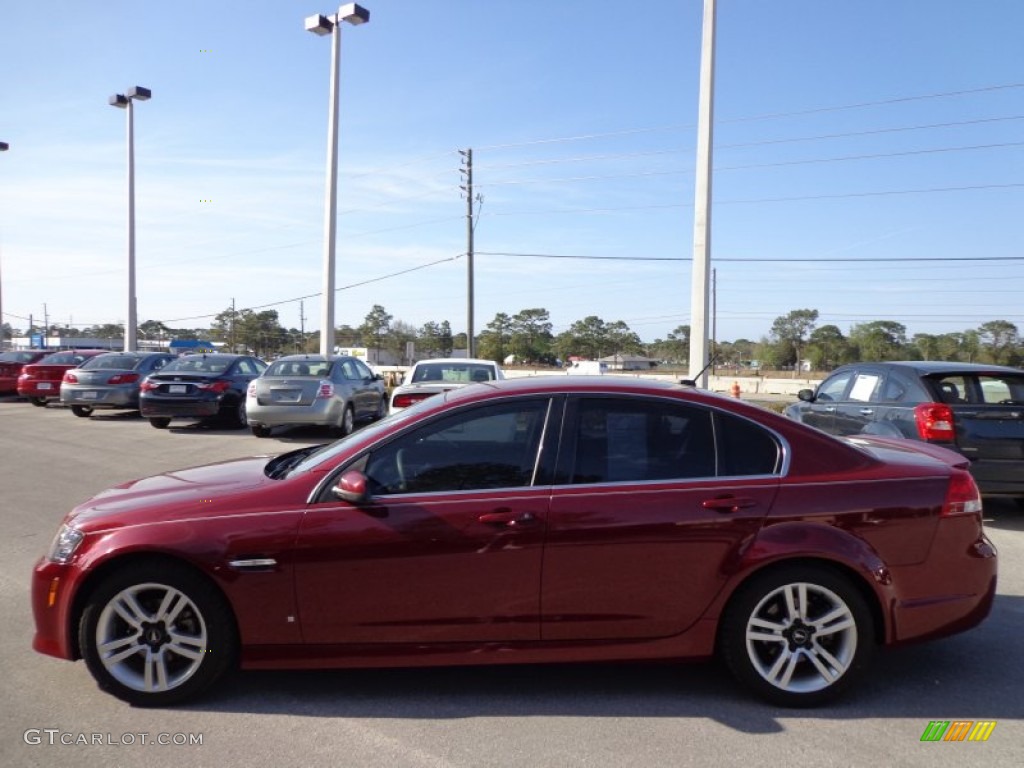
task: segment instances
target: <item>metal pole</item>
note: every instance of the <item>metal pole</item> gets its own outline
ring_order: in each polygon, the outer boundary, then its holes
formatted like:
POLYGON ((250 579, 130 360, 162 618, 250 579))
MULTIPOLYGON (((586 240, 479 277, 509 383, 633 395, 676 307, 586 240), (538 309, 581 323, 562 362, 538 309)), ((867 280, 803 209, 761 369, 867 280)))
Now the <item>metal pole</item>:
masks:
MULTIPOLYGON (((4 335, 3 326, 2 294, 2 278, 0 278, 0 351, 2 351, 6 343, 6 339, 4 335)), ((0 142, 0 151, 7 151, 10 145, 6 142, 0 142)), ((2 265, 0 265, 0 276, 2 276, 2 265)), ((0 256, 2 256, 2 249, 0 249, 0 256)))
POLYGON ((127 120, 127 185, 128 207, 128 303, 127 320, 125 325, 124 346, 124 351, 135 351, 137 346, 136 333, 137 326, 136 307, 135 229, 134 159, 133 128, 133 99, 128 97, 126 106, 127 120))
POLYGON ((337 172, 339 77, 340 55, 341 19, 336 13, 333 17, 334 26, 332 32, 332 59, 330 81, 330 98, 328 132, 327 173, 327 184, 325 196, 325 229, 320 346, 320 354, 325 356, 333 354, 335 345, 335 263, 337 172))
POLYGON ((467 208, 467 297, 467 355, 470 359, 475 357, 474 304, 474 244, 473 199, 473 172, 472 147, 466 150, 466 169, 467 179, 466 186, 467 208))
POLYGON ((713 121, 715 18, 715 0, 704 0, 697 147, 697 159, 694 224, 694 239, 691 284, 691 337, 689 370, 690 376, 700 388, 708 385, 706 368, 709 358, 708 327, 709 323, 709 271, 710 263, 713 121))

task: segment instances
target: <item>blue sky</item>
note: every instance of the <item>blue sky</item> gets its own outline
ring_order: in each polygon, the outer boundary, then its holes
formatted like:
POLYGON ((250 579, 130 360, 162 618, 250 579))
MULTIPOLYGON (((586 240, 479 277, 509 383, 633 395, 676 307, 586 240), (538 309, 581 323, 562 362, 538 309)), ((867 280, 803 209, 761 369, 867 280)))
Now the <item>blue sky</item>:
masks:
MULTIPOLYGON (((547 307, 557 333, 588 314, 626 322, 648 342, 690 321, 690 266, 702 0, 449 0, 367 0, 371 23, 344 29, 342 41, 337 277, 337 324, 358 325, 375 303, 410 325, 448 319, 457 332, 466 327, 466 207, 459 190, 460 149, 473 148, 476 191, 484 197, 476 232, 476 330, 481 331, 496 313, 547 307), (493 254, 616 257, 607 261, 493 254)), ((878 319, 901 321, 911 334, 958 331, 1000 318, 1024 327, 1024 63, 1020 45, 1024 6, 1019 0, 719 0, 712 249, 719 339, 761 338, 777 316, 805 307, 841 328, 878 319)), ((303 17, 336 9, 305 0, 194 0, 81 3, 5 0, 0 36, 0 138, 12 147, 0 156, 0 253, 4 320, 23 329, 28 315, 81 325, 123 321, 126 314, 125 113, 106 104, 109 96, 137 84, 153 89, 153 98, 135 108, 138 315, 181 327, 202 327, 229 305, 277 309, 284 326, 299 327, 302 295, 307 331, 319 326, 330 44, 303 30, 303 17)))

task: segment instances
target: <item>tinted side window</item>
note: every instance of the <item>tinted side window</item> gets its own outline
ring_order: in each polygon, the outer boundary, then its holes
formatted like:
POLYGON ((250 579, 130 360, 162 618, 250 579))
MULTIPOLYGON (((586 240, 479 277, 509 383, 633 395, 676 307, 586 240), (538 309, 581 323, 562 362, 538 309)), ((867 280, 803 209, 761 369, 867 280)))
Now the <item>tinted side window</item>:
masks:
POLYGON ((816 395, 816 400, 833 401, 837 401, 841 400, 848 384, 853 375, 853 371, 841 373, 825 380, 819 388, 816 395))
POLYGON ((765 429, 754 423, 728 413, 718 413, 716 417, 716 434, 718 441, 720 466, 718 474, 725 476, 769 475, 779 471, 781 455, 780 448, 773 436, 765 429))
POLYGON ((354 360, 354 364, 358 377, 362 379, 372 379, 374 374, 365 364, 358 360, 354 360))
POLYGON ((684 478, 712 477, 716 474, 714 441, 710 412, 696 407, 664 401, 643 401, 612 398, 584 398, 579 401, 575 422, 574 453, 568 481, 575 484, 587 483, 645 481, 684 478))
POLYGON ((546 398, 473 408, 429 424, 404 435, 374 451, 368 458, 366 469, 371 495, 383 495, 519 487, 531 485, 548 406, 546 398))

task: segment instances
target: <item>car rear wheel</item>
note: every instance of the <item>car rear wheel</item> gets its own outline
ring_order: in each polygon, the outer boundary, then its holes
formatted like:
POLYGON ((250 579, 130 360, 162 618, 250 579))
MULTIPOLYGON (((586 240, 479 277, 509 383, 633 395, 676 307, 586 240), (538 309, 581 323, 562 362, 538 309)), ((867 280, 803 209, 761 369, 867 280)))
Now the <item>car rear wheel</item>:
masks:
POLYGON ((150 425, 155 428, 160 429, 166 429, 169 425, 172 420, 168 417, 150 417, 149 420, 150 425))
POLYGON ((76 405, 72 405, 71 409, 74 415, 78 417, 87 418, 91 416, 94 409, 90 406, 76 405))
POLYGON ((388 411, 388 400, 386 396, 380 400, 376 414, 374 418, 376 420, 383 419, 387 415, 388 411))
POLYGON ((346 406, 339 424, 337 430, 338 435, 343 437, 353 433, 355 420, 353 407, 350 402, 346 406))
POLYGON ((47 398, 41 397, 31 397, 30 400, 33 406, 40 407, 46 407, 48 402, 47 398))
POLYGON ((180 565, 163 563, 158 566, 137 564, 116 572, 104 581, 88 599, 79 626, 79 643, 87 666, 101 688, 129 703, 141 706, 165 706, 178 703, 201 693, 221 677, 234 662, 237 639, 230 606, 216 588, 200 575, 180 565))
POLYGON ((810 566, 794 566, 776 570, 756 578, 737 593, 726 610, 721 627, 720 649, 725 662, 735 676, 764 699, 783 706, 814 706, 839 695, 865 667, 874 650, 873 619, 864 598, 847 579, 826 569, 810 566))
POLYGON ((259 438, 268 438, 271 434, 271 430, 269 427, 258 425, 251 425, 251 431, 253 435, 259 438))

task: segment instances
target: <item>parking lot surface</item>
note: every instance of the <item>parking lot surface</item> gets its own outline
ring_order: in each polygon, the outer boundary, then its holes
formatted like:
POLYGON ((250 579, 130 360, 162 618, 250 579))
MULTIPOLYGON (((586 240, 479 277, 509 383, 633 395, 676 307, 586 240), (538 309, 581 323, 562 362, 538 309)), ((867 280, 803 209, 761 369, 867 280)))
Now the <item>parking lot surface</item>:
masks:
POLYGON ((818 710, 782 710, 752 700, 718 664, 494 667, 418 670, 239 673, 199 702, 169 710, 135 709, 98 690, 84 666, 42 656, 31 651, 32 625, 28 591, 31 566, 47 548, 62 516, 73 506, 108 486, 158 472, 240 456, 274 453, 331 439, 313 428, 260 440, 244 430, 207 429, 188 424, 157 431, 133 414, 112 412, 84 420, 59 407, 38 408, 9 398, 0 401, 0 606, 0 629, 0 766, 160 766, 303 765, 481 768, 485 766, 784 766, 1018 766, 1024 764, 1024 643, 1024 513, 1009 501, 986 502, 987 528, 1000 553, 1000 584, 993 614, 980 628, 948 639, 880 654, 867 677, 840 703, 818 710), (986 742, 922 742, 931 721, 994 721, 986 742))

